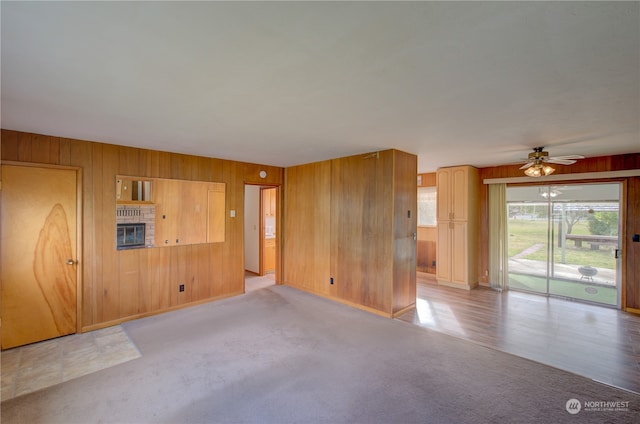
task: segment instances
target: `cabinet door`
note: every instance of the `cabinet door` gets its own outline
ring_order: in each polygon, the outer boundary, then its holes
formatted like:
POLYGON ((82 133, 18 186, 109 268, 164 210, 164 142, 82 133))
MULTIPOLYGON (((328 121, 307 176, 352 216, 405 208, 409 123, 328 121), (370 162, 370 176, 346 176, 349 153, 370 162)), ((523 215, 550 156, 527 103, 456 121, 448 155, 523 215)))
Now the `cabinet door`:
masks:
POLYGON ((179 239, 178 232, 178 206, 179 200, 176 195, 178 188, 178 181, 174 180, 157 180, 155 186, 156 215, 155 232, 155 246, 170 246, 176 244, 176 239, 179 239))
POLYGON ((275 216, 276 214, 276 200, 277 196, 276 195, 276 190, 278 190, 274 188, 269 190, 270 194, 269 204, 270 206, 270 212, 271 216, 275 216))
POLYGON ((221 183, 214 183, 209 185, 208 196, 208 209, 207 232, 207 241, 208 243, 225 241, 225 219, 226 215, 225 198, 225 186, 221 183))
POLYGON ((449 169, 442 169, 437 171, 437 201, 436 205, 437 209, 437 221, 445 221, 450 219, 451 197, 451 173, 449 169))
POLYGON ((179 202, 179 206, 176 217, 179 224, 177 230, 174 242, 177 244, 194 244, 206 242, 207 234, 208 204, 208 185, 200 182, 179 181, 176 188, 175 201, 179 202))
POLYGON ((451 226, 451 239, 452 243, 451 250, 451 281, 455 283, 464 284, 468 284, 467 277, 468 264, 467 251, 467 222, 453 222, 451 226))
POLYGON ((451 232, 450 225, 450 221, 438 222, 437 227, 437 242, 436 277, 438 280, 449 281, 451 280, 452 252, 451 232))
POLYGON ((264 252, 264 273, 275 271, 275 264, 276 250, 275 239, 266 239, 264 247, 265 251, 264 252))
POLYGON ((451 208, 450 212, 452 212, 451 219, 460 220, 466 220, 468 215, 468 168, 464 167, 452 169, 450 185, 451 203, 451 208))

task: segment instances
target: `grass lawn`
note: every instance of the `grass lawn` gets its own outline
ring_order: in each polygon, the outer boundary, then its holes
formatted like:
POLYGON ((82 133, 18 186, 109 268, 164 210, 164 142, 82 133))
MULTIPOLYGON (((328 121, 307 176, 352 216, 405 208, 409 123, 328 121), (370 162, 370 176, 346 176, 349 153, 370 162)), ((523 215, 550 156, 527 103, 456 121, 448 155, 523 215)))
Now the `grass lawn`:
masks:
MULTIPOLYGON (((521 257, 525 259, 547 261, 547 228, 546 221, 508 219, 508 256, 512 257, 533 246, 541 244, 541 248, 521 257)), ((556 238, 554 250, 554 262, 581 265, 588 265, 600 268, 614 269, 616 264, 611 247, 601 245, 600 250, 591 250, 588 244, 584 243, 582 248, 576 248, 571 240, 567 242, 565 248, 565 261, 562 260, 562 249, 558 247, 556 238)), ((572 234, 589 234, 587 222, 579 222, 573 226, 572 234)))
MULTIPOLYGON (((551 279, 549 282, 549 293, 555 295, 615 306, 617 305, 617 293, 615 287, 605 287, 598 285, 565 280, 551 279)), ((531 291, 541 293, 546 293, 546 278, 542 277, 520 274, 509 273, 509 287, 515 289, 531 291)))

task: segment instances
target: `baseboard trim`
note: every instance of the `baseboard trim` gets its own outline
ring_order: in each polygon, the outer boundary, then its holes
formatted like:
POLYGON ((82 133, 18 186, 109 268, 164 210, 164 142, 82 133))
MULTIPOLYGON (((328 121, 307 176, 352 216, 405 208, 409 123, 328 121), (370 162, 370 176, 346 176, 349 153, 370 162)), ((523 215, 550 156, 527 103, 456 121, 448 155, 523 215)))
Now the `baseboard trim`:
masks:
POLYGON ((207 303, 244 294, 244 292, 240 292, 227 294, 215 297, 174 306, 160 310, 147 312, 113 320, 91 325, 83 326, 79 333, 83 333, 97 330, 121 324, 125 322, 147 317, 161 314, 207 303))

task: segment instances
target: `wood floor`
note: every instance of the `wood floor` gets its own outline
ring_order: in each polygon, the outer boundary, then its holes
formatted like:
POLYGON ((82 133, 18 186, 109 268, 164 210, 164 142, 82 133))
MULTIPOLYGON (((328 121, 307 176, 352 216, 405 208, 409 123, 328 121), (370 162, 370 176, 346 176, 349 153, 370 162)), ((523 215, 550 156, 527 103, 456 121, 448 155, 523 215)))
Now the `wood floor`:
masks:
POLYGON ((418 273, 417 301, 416 309, 408 312, 398 319, 440 332, 466 339, 499 350, 575 373, 617 387, 640 393, 640 317, 617 310, 513 291, 498 292, 487 288, 480 288, 468 291, 437 285, 431 274, 418 273))

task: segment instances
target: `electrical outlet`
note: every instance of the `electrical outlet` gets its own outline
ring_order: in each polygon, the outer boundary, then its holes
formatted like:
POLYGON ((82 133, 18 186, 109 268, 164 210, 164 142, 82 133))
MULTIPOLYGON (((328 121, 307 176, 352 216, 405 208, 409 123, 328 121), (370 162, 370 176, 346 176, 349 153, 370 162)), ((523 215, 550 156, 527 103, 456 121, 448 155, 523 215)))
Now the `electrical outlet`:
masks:
POLYGON ((332 277, 330 277, 330 284, 333 285, 334 283, 334 278, 332 277))
POLYGON ((435 267, 436 266, 436 262, 434 259, 432 262, 432 266, 435 267))
POLYGON ((184 292, 185 288, 185 285, 184 284, 180 284, 179 287, 179 292, 184 292))

